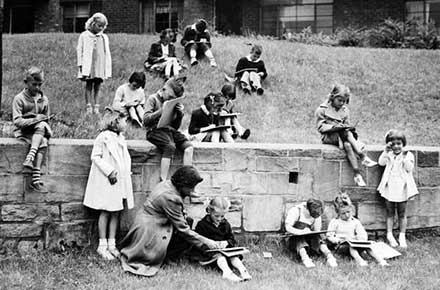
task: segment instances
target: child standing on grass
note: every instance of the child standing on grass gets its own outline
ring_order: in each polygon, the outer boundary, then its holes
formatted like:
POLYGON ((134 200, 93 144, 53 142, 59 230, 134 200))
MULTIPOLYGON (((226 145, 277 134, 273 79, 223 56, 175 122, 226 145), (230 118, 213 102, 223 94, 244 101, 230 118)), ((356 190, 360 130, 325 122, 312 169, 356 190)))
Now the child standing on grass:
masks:
MULTIPOLYGON (((367 233, 359 220, 353 217, 351 200, 343 200, 336 198, 335 200, 336 210, 338 214, 338 217, 331 220, 328 227, 327 238, 331 245, 335 248, 336 252, 345 255, 349 254, 361 267, 367 266, 369 264, 360 255, 359 250, 350 246, 348 243, 343 243, 346 241, 356 240, 361 241, 367 241, 368 237, 367 233)), ((365 249, 381 266, 388 266, 388 263, 372 249, 365 249)))
POLYGON ((206 132, 203 131, 206 129, 211 129, 217 127, 219 124, 219 115, 222 111, 225 104, 225 97, 220 93, 214 93, 210 92, 204 99, 204 104, 200 108, 193 111, 191 115, 191 118, 189 126, 188 131, 191 136, 191 139, 200 142, 210 142, 217 143, 221 140, 227 143, 235 143, 230 133, 227 129, 222 129, 206 132))
POLYGON ((146 81, 145 73, 141 72, 133 72, 129 78, 128 83, 122 85, 116 90, 115 97, 113 103, 113 109, 123 112, 127 113, 132 120, 138 125, 142 128, 142 119, 144 114, 145 94, 144 89, 146 81))
POLYGON ((412 174, 414 167, 414 155, 409 151, 405 151, 406 141, 406 137, 403 132, 396 130, 391 130, 387 132, 385 139, 386 145, 385 149, 380 156, 378 162, 380 166, 386 166, 381 181, 378 187, 378 191, 385 200, 387 217, 387 240, 392 247, 396 247, 399 245, 403 248, 407 248, 406 238, 405 236, 407 224, 407 200, 419 194, 412 174), (400 233, 398 238, 399 242, 398 245, 392 233, 396 206, 398 215, 400 233))
POLYGON ((85 31, 80 36, 78 40, 77 51, 77 63, 79 70, 78 78, 86 82, 85 89, 86 113, 89 114, 94 113, 99 115, 99 94, 101 85, 104 80, 111 77, 112 71, 111 56, 109 46, 109 39, 103 32, 108 24, 106 16, 101 13, 95 13, 92 17, 88 19, 85 25, 85 31), (93 90, 93 99, 91 98, 92 94, 93 90), (92 101, 94 105, 92 108, 92 101))
POLYGON ((241 58, 239 60, 236 67, 235 77, 239 79, 241 87, 244 93, 250 94, 252 90, 256 90, 257 94, 261 96, 264 92, 264 88, 263 90, 261 83, 267 76, 267 73, 264 62, 260 59, 262 52, 262 46, 258 44, 254 44, 252 47, 249 55, 241 58))
POLYGON ((167 179, 172 157, 177 147, 183 152, 183 165, 192 165, 193 152, 193 148, 191 143, 183 133, 178 130, 180 126, 184 115, 184 107, 182 103, 177 103, 174 108, 174 115, 170 125, 158 128, 157 126, 162 115, 162 108, 165 101, 181 97, 185 94, 183 84, 187 78, 170 78, 158 92, 148 97, 145 106, 145 113, 143 119, 143 124, 147 130, 146 139, 156 146, 162 154, 160 169, 160 178, 162 182, 167 179))
POLYGON ((328 265, 331 267, 337 267, 337 263, 335 258, 327 247, 325 240, 320 234, 308 235, 303 235, 313 231, 321 231, 322 223, 321 216, 323 212, 323 205, 322 201, 311 198, 305 202, 293 207, 288 211, 285 222, 285 228, 287 232, 294 235, 289 240, 290 247, 292 247, 300 257, 304 265, 308 268, 313 268, 315 265, 309 256, 308 251, 318 254, 322 253, 326 257, 328 265))
POLYGON ((48 140, 52 135, 52 131, 48 123, 49 117, 49 106, 48 99, 40 89, 44 81, 44 74, 42 70, 36 67, 31 67, 26 71, 24 80, 25 86, 24 90, 14 97, 12 104, 12 108, 13 122, 15 126, 14 133, 15 137, 30 144, 30 149, 23 164, 24 167, 32 170, 32 181, 29 186, 31 190, 39 192, 47 192, 46 188, 41 180, 41 168, 48 146, 48 140))
MULTIPOLYGON (((229 209, 230 204, 224 197, 216 197, 210 200, 208 207, 206 209, 207 215, 197 223, 195 230, 196 232, 205 237, 219 242, 222 248, 236 247, 236 241, 232 232, 230 223, 225 219, 225 215, 229 209)), ((202 260, 207 260, 209 264, 215 262, 222 271, 223 278, 235 282, 246 280, 250 280, 252 278, 241 260, 238 256, 227 258, 220 254, 213 254, 204 252, 206 253, 202 253, 202 260), (239 277, 231 270, 230 265, 239 271, 241 277, 239 277)))
POLYGON ((92 164, 86 188, 83 204, 90 208, 100 211, 98 222, 99 239, 99 243, 97 251, 100 256, 107 260, 112 260, 120 256, 120 254, 116 247, 115 240, 119 219, 120 212, 124 209, 124 200, 126 200, 127 208, 130 209, 134 207, 131 174, 131 160, 123 134, 126 128, 126 116, 119 112, 107 108, 102 121, 102 130, 95 140, 91 156, 92 164))
MULTIPOLYGON (((235 85, 230 83, 226 83, 221 89, 221 93, 225 96, 226 100, 225 106, 223 108, 224 112, 228 114, 234 113, 234 108, 235 106, 233 102, 236 98, 236 89, 235 85)), ((251 133, 250 129, 246 129, 239 123, 237 115, 226 120, 225 125, 232 125, 232 130, 231 134, 234 138, 238 136, 242 139, 247 140, 251 133)))
POLYGON ((350 91, 348 87, 340 84, 335 84, 328 98, 328 100, 319 106, 315 113, 317 128, 323 137, 321 139, 324 144, 329 144, 339 146, 340 149, 344 149, 347 155, 348 160, 352 167, 354 172, 354 180, 357 185, 362 187, 366 186, 365 182, 360 174, 360 170, 358 165, 357 156, 359 156, 362 161, 362 165, 369 167, 377 165, 377 163, 371 160, 363 151, 364 145, 357 140, 357 134, 355 128, 350 126, 349 117, 349 108, 345 105, 349 103, 350 91))

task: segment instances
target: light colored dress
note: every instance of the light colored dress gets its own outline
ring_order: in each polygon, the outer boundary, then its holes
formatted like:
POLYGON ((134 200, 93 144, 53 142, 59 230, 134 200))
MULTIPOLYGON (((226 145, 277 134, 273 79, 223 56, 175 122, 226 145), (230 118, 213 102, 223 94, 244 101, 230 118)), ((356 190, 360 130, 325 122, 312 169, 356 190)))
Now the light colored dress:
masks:
POLYGON ((77 77, 83 80, 98 78, 104 80, 111 77, 112 73, 112 62, 109 45, 109 40, 106 34, 102 33, 94 34, 87 30, 80 34, 77 47, 77 66, 81 67, 77 77))
POLYGON ((131 103, 135 101, 139 101, 139 104, 143 106, 145 103, 145 93, 143 88, 139 88, 135 90, 131 89, 128 83, 127 83, 118 87, 116 91, 114 100, 112 105, 113 109, 123 112, 125 112, 127 108, 125 107, 127 103, 131 103))
POLYGON ((418 192, 412 173, 414 166, 414 155, 410 152, 404 152, 396 155, 392 152, 383 152, 379 158, 378 163, 382 166, 386 166, 380 183, 377 190, 380 192, 381 196, 391 202, 403 202, 416 195, 418 192))

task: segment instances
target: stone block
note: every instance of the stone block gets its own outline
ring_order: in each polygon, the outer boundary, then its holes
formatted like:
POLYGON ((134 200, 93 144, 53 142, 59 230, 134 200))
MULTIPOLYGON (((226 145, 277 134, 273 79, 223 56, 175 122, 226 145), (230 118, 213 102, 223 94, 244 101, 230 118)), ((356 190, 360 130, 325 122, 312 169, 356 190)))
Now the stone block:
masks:
POLYGON ((49 174, 56 175, 88 175, 90 170, 91 162, 90 158, 92 150, 92 146, 88 145, 73 145, 69 144, 61 145, 56 144, 48 147, 48 153, 49 165, 48 163, 49 174))
POLYGON ((417 153, 417 166, 420 167, 439 167, 440 164, 439 159, 439 151, 426 151, 418 150, 417 153))
POLYGON ((283 208, 283 201, 281 196, 248 196, 243 198, 243 227, 245 231, 253 232, 260 231, 279 231, 281 227, 282 216, 283 208))
POLYGON ((210 170, 208 171, 217 170, 222 170, 223 166, 222 149, 220 148, 195 148, 193 158, 193 164, 197 169, 202 170, 210 170))
POLYGON ((228 212, 225 216, 228 221, 231 225, 232 228, 241 228, 242 224, 242 215, 241 211, 237 211, 233 212, 228 212))
POLYGON ((251 173, 237 172, 232 174, 233 181, 230 192, 232 194, 250 194, 254 195, 261 194, 266 194, 267 192, 266 174, 260 173, 251 173))
MULTIPOLYGON (((354 178, 354 172, 351 166, 348 162, 349 161, 343 161, 345 162, 341 162, 341 177, 340 175, 341 182, 341 186, 356 186, 356 185, 353 178, 354 178)), ((361 174, 365 181, 366 181, 366 176, 367 176, 366 172, 366 168, 364 166, 360 166, 360 168, 361 174)))
POLYGON ((16 247, 16 249, 20 255, 27 255, 32 254, 38 251, 40 251, 44 249, 44 242, 41 238, 37 240, 23 240, 19 241, 16 247))
POLYGON ((288 150, 286 149, 255 149, 255 152, 256 156, 260 156, 277 157, 287 157, 288 155, 288 150))
POLYGON ((139 163, 132 163, 131 169, 132 175, 142 175, 143 173, 143 165, 139 163))
POLYGON ((22 142, 17 141, 17 143, 11 144, 0 144, 0 171, 2 174, 9 173, 21 173, 23 169, 23 165, 22 164, 25 159, 29 149, 29 145, 22 142))
POLYGON ((373 166, 375 167, 366 168, 366 182, 368 187, 372 187, 377 188, 381 180, 383 172, 385 167, 379 166, 373 166))
POLYGON ((256 158, 254 150, 246 149, 242 149, 224 148, 223 152, 223 156, 224 170, 229 171, 255 171, 256 167, 256 158))
POLYGON ((299 148, 297 149, 293 149, 288 151, 288 156, 291 157, 302 157, 317 158, 321 158, 322 156, 322 149, 312 148, 299 148))
POLYGON ((337 217, 337 213, 333 204, 334 203, 329 202, 325 202, 324 205, 324 210, 322 216, 322 229, 327 229, 329 224, 331 220, 332 219, 337 217))
POLYGON ((24 179, 23 175, 0 175, 0 202, 19 202, 23 200, 24 190, 24 179))
POLYGON ((5 224, 0 224, 0 238, 16 238, 33 237, 37 237, 41 236, 43 227, 42 224, 38 223, 9 223, 5 224))
POLYGON ((147 165, 143 167, 142 186, 142 191, 146 192, 147 191, 152 191, 155 186, 159 183, 160 179, 160 167, 157 165, 147 165))
POLYGON ((143 176, 141 175, 133 175, 131 176, 132 180, 132 187, 134 192, 137 192, 142 191, 143 183, 143 176))
POLYGON ((92 209, 88 208, 81 203, 83 202, 75 202, 73 203, 62 203, 61 206, 61 220, 64 221, 70 221, 84 219, 97 218, 98 216, 99 211, 96 211, 92 209))
POLYGON ((344 150, 341 150, 337 148, 333 148, 335 149, 326 149, 322 150, 322 157, 327 160, 339 160, 341 161, 346 160, 346 154, 344 150))
POLYGON ((266 180, 265 185, 266 183, 266 193, 269 194, 294 194, 297 192, 289 192, 289 189, 294 188, 289 186, 289 174, 287 173, 269 173, 265 175, 266 180))
POLYGON ((363 202, 359 203, 357 208, 358 212, 357 218, 361 221, 366 230, 381 230, 386 228, 386 213, 385 206, 383 202, 363 202))
POLYGON ((94 227, 95 221, 91 220, 84 220, 86 221, 63 222, 53 223, 47 226, 44 232, 45 248, 52 249, 62 249, 66 247, 84 247, 90 245, 92 240, 97 239, 96 235, 96 231, 94 231, 94 227))
POLYGON ((320 159, 301 159, 299 164, 298 189, 298 199, 305 200, 311 197, 315 197, 325 201, 333 200, 334 196, 339 190, 339 182, 340 162, 336 161, 331 161, 320 159))
POLYGON ((6 204, 1 207, 1 217, 2 221, 15 222, 24 222, 22 221, 31 222, 47 222, 56 221, 60 220, 60 211, 58 205, 36 204, 6 204))
POLYGON ((377 201, 379 202, 383 200, 382 199, 380 195, 377 191, 376 188, 366 187, 360 187, 354 186, 352 187, 342 187, 341 190, 349 194, 350 198, 353 202, 377 201))
POLYGON ((258 156, 256 160, 256 170, 266 172, 284 172, 289 173, 287 172, 297 171, 299 167, 299 158, 285 157, 276 157, 258 156))
MULTIPOLYGON (((140 144, 137 146, 133 146, 130 144, 128 148, 132 163, 160 163, 161 155, 160 153, 155 146, 143 146, 140 144)), ((146 141, 145 144, 149 144, 146 141)))
POLYGON ((440 186, 440 167, 420 167, 417 169, 418 177, 418 185, 421 186, 440 186))

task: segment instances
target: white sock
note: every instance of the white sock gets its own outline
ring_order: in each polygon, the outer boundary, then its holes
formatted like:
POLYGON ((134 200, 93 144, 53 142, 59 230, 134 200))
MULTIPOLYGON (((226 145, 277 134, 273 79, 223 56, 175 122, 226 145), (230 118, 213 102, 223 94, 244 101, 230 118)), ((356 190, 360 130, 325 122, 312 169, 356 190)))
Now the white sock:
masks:
POLYGON ((115 239, 110 239, 106 240, 108 241, 108 246, 111 247, 115 247, 116 243, 115 244, 115 239))
POLYGON ((99 239, 99 245, 97 246, 102 247, 107 247, 108 243, 107 245, 107 239, 99 239))

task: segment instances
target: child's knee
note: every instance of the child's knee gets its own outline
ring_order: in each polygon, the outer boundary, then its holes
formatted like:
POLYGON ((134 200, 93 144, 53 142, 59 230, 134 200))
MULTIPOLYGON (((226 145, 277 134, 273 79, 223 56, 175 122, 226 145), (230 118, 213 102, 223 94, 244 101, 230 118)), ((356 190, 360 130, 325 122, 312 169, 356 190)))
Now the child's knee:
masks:
POLYGON ((343 144, 344 148, 346 152, 351 152, 353 151, 353 147, 352 147, 351 143, 347 142, 349 141, 344 141, 343 144))
POLYGON ((176 148, 176 146, 175 145, 170 143, 170 144, 165 145, 163 149, 162 157, 165 158, 172 158, 175 152, 176 148))

